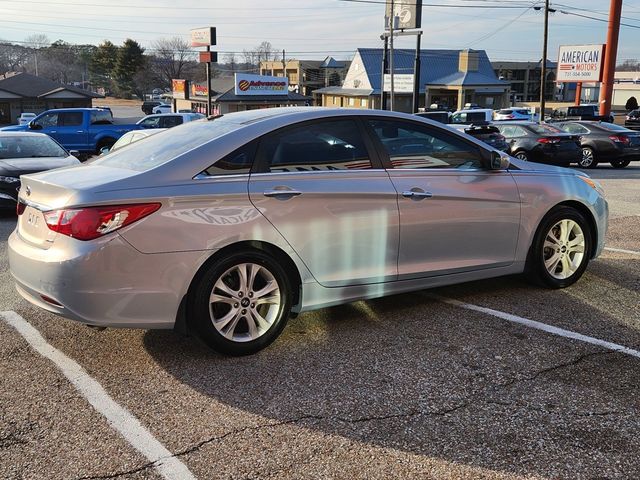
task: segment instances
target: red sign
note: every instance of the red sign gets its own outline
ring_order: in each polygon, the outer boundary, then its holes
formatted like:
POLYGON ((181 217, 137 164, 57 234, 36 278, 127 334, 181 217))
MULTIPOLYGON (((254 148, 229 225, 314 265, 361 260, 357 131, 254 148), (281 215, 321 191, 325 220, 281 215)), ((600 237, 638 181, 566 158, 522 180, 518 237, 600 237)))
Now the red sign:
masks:
POLYGON ((207 96, 207 89, 206 85, 191 84, 191 96, 207 96))

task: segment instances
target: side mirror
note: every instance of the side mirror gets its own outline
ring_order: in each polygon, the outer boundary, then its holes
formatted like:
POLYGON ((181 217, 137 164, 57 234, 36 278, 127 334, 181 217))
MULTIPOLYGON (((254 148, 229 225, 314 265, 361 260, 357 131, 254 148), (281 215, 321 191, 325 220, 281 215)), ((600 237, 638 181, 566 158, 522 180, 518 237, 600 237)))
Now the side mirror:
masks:
POLYGON ((111 147, 105 146, 100 149, 100 153, 101 155, 105 155, 109 153, 111 147))
POLYGON ((510 162, 508 157, 505 153, 504 155, 496 151, 492 151, 491 158, 490 166, 492 170, 505 170, 509 168, 510 162))
POLYGON ((28 123, 28 128, 32 130, 38 130, 42 128, 41 126, 37 124, 33 121, 32 121, 28 123))
POLYGON ((69 154, 79 159, 80 157, 80 152, 77 150, 71 150, 70 149, 69 154))

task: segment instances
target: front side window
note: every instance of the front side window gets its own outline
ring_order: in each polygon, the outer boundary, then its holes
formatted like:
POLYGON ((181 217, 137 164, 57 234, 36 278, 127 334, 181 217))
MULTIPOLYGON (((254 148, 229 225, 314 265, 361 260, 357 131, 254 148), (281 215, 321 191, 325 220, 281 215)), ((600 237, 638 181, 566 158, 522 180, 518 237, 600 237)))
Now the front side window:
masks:
POLYGON ((138 124, 146 128, 157 128, 159 127, 160 117, 152 117, 144 119, 138 124))
POLYGON ((454 135, 432 128, 401 121, 381 119, 379 120, 369 120, 368 123, 375 133, 389 157, 390 162, 393 168, 398 169, 446 168, 480 168, 482 164, 479 149, 454 135))
POLYGON ((261 143, 260 148, 264 153, 264 169, 269 172, 325 171, 338 170, 371 169, 372 165, 365 145, 356 122, 352 120, 336 120, 334 121, 322 121, 288 129, 282 132, 265 137, 261 143))
POLYGON ((44 128, 54 127, 58 126, 58 113, 51 113, 44 115, 37 119, 36 124, 44 128))

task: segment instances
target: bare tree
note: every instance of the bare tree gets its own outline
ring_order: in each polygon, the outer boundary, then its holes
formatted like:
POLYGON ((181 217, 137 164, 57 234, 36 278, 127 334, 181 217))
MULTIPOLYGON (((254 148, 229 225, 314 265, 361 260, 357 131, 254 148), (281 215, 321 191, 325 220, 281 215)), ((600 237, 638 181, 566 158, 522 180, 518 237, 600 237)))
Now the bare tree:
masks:
POLYGON ((34 49, 40 49, 48 47, 51 43, 48 37, 44 34, 33 34, 25 38, 24 43, 27 47, 34 49))
POLYGON ((26 71, 28 62, 32 54, 30 50, 20 45, 10 43, 12 42, 0 40, 0 74, 3 74, 7 72, 18 71, 26 71))
POLYGON ((243 50, 243 56, 246 63, 252 66, 255 71, 259 71, 260 62, 265 61, 275 61, 280 59, 281 57, 277 49, 274 48, 271 43, 267 41, 263 41, 260 45, 251 50, 243 50))
POLYGON ((153 67, 163 87, 171 87, 171 79, 179 79, 184 77, 187 69, 192 68, 196 60, 196 53, 192 50, 189 42, 179 37, 159 39, 152 44, 151 53, 154 58, 153 67))

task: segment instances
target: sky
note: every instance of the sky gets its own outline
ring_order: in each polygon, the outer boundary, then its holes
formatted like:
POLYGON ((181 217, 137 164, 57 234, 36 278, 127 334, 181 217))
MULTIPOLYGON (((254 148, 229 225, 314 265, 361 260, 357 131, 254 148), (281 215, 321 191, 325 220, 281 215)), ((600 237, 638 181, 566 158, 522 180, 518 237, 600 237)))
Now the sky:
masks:
MULTIPOLYGON (((366 0, 362 3, 351 0, 172 0, 0 0, 0 39, 18 42, 35 33, 45 34, 51 41, 61 39, 70 43, 86 43, 97 44, 106 39, 120 45, 126 38, 132 38, 148 48, 156 39, 177 36, 189 39, 189 29, 208 26, 217 27, 218 45, 213 49, 223 54, 234 51, 240 57, 243 50, 249 50, 266 40, 279 50, 285 49, 287 58, 321 59, 330 54, 337 59, 350 59, 357 47, 382 47, 380 36, 383 30, 384 0, 366 0)), ((544 1, 524 0, 423 0, 422 21, 422 48, 437 49, 473 48, 486 50, 491 60, 538 60, 542 57, 543 13, 531 7, 544 5, 544 1)), ((559 45, 606 43, 609 0, 551 0, 551 6, 557 10, 549 16, 549 58, 555 61, 559 45), (600 21, 580 16, 597 17, 600 21)), ((640 59, 640 0, 623 0, 623 22, 632 26, 622 26, 619 43, 618 63, 628 59, 640 59)), ((415 36, 396 39, 396 47, 415 48, 415 36)))

